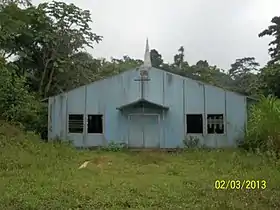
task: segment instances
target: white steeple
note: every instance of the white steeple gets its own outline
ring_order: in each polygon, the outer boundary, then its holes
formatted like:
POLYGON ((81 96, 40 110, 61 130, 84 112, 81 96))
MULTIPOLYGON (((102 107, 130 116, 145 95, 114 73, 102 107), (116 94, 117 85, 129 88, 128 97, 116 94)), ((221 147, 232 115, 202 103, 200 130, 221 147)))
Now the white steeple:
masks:
POLYGON ((149 51, 148 37, 146 40, 146 45, 144 58, 144 62, 143 67, 147 67, 148 68, 152 67, 151 63, 150 50, 149 51))

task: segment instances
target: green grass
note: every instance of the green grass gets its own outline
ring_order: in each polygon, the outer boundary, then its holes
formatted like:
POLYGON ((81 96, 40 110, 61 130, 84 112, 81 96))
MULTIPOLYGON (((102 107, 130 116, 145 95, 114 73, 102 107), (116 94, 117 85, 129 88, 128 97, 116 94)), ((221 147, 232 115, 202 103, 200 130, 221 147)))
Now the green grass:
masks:
POLYGON ((36 135, 24 135, 18 130, 11 128, 6 133, 7 127, 0 128, 0 209, 124 209, 264 209, 280 209, 280 166, 278 162, 269 160, 263 156, 259 156, 235 150, 215 151, 199 151, 191 150, 176 154, 144 152, 139 153, 131 152, 78 151, 65 145, 45 143, 38 143, 36 135), (214 189, 214 182, 221 179, 230 180, 267 180, 267 186, 266 190, 218 190, 214 189), (86 168, 77 169, 86 160, 91 161, 86 168))

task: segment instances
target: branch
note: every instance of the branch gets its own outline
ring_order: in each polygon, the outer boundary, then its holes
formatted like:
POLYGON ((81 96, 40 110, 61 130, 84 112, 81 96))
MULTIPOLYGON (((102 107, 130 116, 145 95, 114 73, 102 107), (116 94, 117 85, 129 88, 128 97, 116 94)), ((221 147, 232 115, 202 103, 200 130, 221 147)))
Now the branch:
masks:
POLYGON ((3 55, 3 56, 5 60, 10 58, 13 54, 13 52, 10 53, 6 55, 5 51, 3 55))

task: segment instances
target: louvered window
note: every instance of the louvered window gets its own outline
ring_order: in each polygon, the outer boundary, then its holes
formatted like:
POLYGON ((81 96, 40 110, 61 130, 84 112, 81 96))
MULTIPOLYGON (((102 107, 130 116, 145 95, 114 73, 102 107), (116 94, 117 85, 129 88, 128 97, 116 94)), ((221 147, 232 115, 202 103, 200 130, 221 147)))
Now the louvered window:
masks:
POLYGON ((207 133, 210 134, 223 134, 224 132, 224 119, 223 114, 208 114, 207 117, 207 133))
POLYGON ((84 123, 84 116, 80 114, 70 114, 68 120, 68 132, 71 133, 83 133, 84 123))

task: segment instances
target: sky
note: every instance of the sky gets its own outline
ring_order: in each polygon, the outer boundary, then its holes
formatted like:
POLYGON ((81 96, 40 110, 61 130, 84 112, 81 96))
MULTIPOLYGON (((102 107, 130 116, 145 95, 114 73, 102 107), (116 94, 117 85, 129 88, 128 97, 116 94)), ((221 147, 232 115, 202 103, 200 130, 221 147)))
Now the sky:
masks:
MULTIPOLYGON (((199 60, 207 60, 210 65, 216 65, 221 68, 226 70, 230 68, 230 64, 234 62, 236 58, 249 57, 254 57, 262 66, 266 64, 269 59, 268 50, 268 43, 272 40, 269 37, 259 38, 258 34, 269 26, 272 18, 280 15, 280 0, 213 0, 209 1, 205 0, 91 0, 60 0, 69 3, 73 3, 80 8, 90 10, 93 21, 91 25, 93 32, 104 37, 100 44, 95 45, 94 49, 88 49, 88 52, 97 58, 103 57, 109 59, 112 57, 116 58, 120 58, 125 55, 138 59, 144 59, 145 43, 147 36, 149 40, 150 49, 156 49, 162 56, 165 62, 172 62, 173 58, 180 46, 184 46, 185 50, 185 59, 190 65, 194 64, 199 60)), ((32 3, 37 4, 43 2, 42 0, 33 0, 32 3)))

